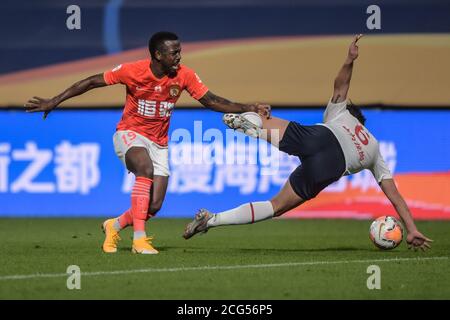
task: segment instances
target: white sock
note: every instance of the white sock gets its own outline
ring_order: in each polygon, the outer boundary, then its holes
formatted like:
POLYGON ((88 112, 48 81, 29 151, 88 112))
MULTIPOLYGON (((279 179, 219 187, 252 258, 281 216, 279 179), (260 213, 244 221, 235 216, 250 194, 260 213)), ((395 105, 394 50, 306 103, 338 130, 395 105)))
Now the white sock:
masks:
POLYGON ((146 237, 146 232, 144 231, 137 231, 135 232, 134 233, 133 240, 136 240, 146 237))
POLYGON ((119 218, 116 218, 114 224, 113 223, 113 228, 118 232, 122 229, 119 222, 119 218))
POLYGON ((261 202, 257 202, 247 203, 233 209, 219 213, 215 214, 207 223, 208 227, 213 227, 225 225, 248 224, 268 219, 273 217, 274 211, 272 205, 270 201, 265 201, 261 202))
MULTIPOLYGON (((268 136, 269 130, 265 129, 262 128, 262 124, 263 124, 261 116, 257 113, 253 112, 247 112, 242 114, 242 116, 260 128, 260 130, 258 130, 258 137, 264 140, 268 141, 268 136)), ((280 139, 279 134, 279 130, 273 129, 271 130, 270 131, 270 143, 277 148, 279 148, 279 143, 280 139)))

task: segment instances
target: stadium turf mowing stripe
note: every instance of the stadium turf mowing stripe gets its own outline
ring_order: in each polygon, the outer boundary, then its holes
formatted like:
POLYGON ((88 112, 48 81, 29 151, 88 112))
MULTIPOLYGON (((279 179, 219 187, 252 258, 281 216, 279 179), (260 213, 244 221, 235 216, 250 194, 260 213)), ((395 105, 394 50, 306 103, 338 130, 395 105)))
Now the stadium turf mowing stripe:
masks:
MULTIPOLYGON (((396 262, 416 261, 433 260, 442 260, 450 258, 446 256, 439 256, 441 257, 407 258, 375 259, 359 260, 326 261, 294 262, 270 264, 237 265, 221 266, 208 266, 190 267, 168 268, 155 268, 126 270, 108 271, 86 272, 82 272, 80 276, 93 276, 116 275, 139 273, 166 272, 206 271, 213 270, 228 270, 254 268, 256 269, 261 268, 292 267, 310 266, 319 265, 349 264, 354 263, 373 263, 396 262)), ((67 277, 68 273, 57 273, 53 274, 38 274, 20 275, 0 276, 0 280, 18 280, 38 278, 44 278, 67 277)))

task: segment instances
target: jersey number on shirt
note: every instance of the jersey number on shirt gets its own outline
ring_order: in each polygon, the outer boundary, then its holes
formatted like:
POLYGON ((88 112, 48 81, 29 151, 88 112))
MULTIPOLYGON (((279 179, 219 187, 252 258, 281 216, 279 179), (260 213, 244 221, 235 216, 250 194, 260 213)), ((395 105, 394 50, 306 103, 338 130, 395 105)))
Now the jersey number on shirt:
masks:
POLYGON ((355 134, 359 140, 363 145, 367 145, 369 142, 369 135, 365 132, 363 127, 361 125, 357 125, 355 128, 355 134))

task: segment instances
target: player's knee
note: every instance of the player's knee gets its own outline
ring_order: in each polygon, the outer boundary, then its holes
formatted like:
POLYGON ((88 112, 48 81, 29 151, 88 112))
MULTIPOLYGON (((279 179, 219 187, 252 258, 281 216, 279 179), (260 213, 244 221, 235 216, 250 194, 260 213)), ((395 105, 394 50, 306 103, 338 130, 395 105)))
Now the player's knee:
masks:
POLYGON ((148 166, 143 169, 143 171, 144 175, 148 178, 153 178, 153 173, 154 175, 153 168, 150 166, 148 166))
POLYGON ((153 169, 151 166, 145 165, 141 165, 143 166, 138 166, 136 169, 136 176, 141 176, 152 179, 153 177, 153 169))
POLYGON ((152 162, 144 148, 131 148, 127 153, 125 158, 127 169, 135 174, 136 176, 140 176, 149 178, 153 178, 153 166, 152 162))

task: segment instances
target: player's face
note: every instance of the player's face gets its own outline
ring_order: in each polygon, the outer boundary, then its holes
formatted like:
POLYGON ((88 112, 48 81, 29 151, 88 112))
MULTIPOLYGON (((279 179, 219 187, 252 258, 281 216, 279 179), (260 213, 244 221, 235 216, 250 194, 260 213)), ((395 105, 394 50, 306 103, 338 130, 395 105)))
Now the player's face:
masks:
POLYGON ((179 67, 181 59, 181 43, 177 40, 169 40, 164 42, 164 44, 161 49, 161 55, 160 62, 167 74, 172 74, 176 73, 179 67))

